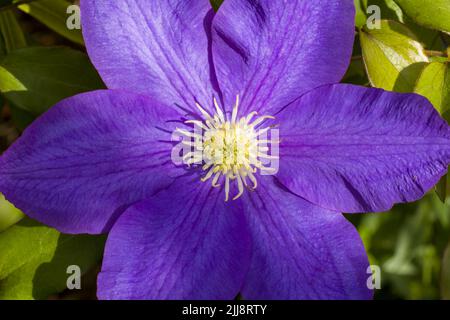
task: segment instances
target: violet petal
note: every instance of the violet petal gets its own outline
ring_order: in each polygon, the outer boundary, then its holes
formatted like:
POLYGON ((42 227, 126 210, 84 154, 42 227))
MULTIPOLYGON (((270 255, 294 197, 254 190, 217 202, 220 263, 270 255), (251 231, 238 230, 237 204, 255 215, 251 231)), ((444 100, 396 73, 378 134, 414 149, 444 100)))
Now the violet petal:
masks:
POLYGON ((225 203, 223 199, 223 191, 201 182, 197 174, 179 179, 168 188, 154 196, 131 207, 121 216, 111 231, 106 246, 102 270, 98 279, 98 297, 104 299, 234 299, 238 294, 247 271, 250 257, 250 242, 248 230, 242 212, 230 212, 227 207, 237 204, 225 203))
POLYGON ((292 191, 312 202, 329 209, 344 212, 375 212, 388 210, 393 204, 418 200, 445 174, 450 158, 450 127, 439 115, 427 99, 415 94, 404 94, 388 92, 380 89, 367 88, 350 85, 334 85, 319 88, 308 93, 277 115, 276 119, 280 126, 280 169, 278 175, 279 180, 292 191))
POLYGON ((158 189, 167 185, 176 176, 184 173, 184 168, 176 168, 170 159, 172 147, 170 128, 176 125, 170 121, 180 118, 175 110, 150 98, 122 92, 105 90, 82 94, 62 101, 55 106, 29 126, 23 134, 0 158, 0 191, 17 207, 33 218, 66 233, 98 233, 107 231, 120 213, 129 205, 151 195, 158 189))

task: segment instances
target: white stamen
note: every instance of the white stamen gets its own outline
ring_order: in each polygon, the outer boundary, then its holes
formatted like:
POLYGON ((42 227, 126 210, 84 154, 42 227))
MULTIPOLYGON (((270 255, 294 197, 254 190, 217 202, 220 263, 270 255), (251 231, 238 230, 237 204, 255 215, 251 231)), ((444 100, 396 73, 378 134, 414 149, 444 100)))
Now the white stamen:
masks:
POLYGON ((232 116, 231 123, 235 124, 237 115, 239 103, 239 94, 238 96, 237 94, 236 99, 235 105, 232 111, 232 116))
MULTIPOLYGON (((226 122, 225 119, 223 112, 218 104, 217 100, 216 99, 215 97, 214 99, 213 99, 217 114, 218 118, 222 123, 226 122)), ((215 118, 216 120, 216 117, 215 118)))

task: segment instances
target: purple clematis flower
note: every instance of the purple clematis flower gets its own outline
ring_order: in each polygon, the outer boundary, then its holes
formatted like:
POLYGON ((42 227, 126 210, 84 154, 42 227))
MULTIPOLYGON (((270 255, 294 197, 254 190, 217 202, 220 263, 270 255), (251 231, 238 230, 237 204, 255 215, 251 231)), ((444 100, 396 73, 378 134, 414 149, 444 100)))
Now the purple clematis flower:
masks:
POLYGON ((102 269, 98 279, 98 297, 122 299, 233 299, 239 292, 247 299, 368 299, 373 295, 366 285, 368 261, 363 245, 355 229, 340 213, 385 211, 396 203, 418 200, 445 174, 450 160, 450 128, 425 98, 412 94, 401 94, 338 83, 349 64, 354 36, 354 9, 352 0, 225 0, 218 12, 214 13, 208 0, 156 0, 82 1, 83 32, 89 55, 109 89, 83 94, 64 100, 34 122, 0 159, 0 192, 31 217, 67 233, 109 233, 102 269), (185 163, 174 164, 174 131, 193 140, 187 144, 192 151, 184 156, 185 163), (268 137, 269 147, 260 149, 259 133, 279 129, 279 138, 268 137), (269 175, 263 160, 277 159, 280 167, 269 175), (201 127, 201 133, 192 132, 193 126, 201 127))

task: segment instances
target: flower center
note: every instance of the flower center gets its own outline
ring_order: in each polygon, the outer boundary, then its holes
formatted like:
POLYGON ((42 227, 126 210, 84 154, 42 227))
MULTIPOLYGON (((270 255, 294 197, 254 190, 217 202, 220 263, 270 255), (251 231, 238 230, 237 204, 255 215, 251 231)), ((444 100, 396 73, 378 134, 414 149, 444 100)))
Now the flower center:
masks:
POLYGON ((259 128, 267 119, 275 119, 271 116, 261 116, 252 121, 258 112, 252 112, 246 116, 238 119, 239 96, 238 95, 230 117, 226 117, 214 98, 216 113, 212 116, 198 104, 196 104, 204 119, 200 120, 189 120, 184 123, 194 124, 194 133, 183 129, 176 130, 190 140, 181 142, 190 148, 188 152, 183 155, 183 161, 186 165, 197 164, 201 165, 205 173, 201 181, 211 180, 212 187, 220 187, 223 180, 225 185, 225 201, 228 201, 230 192, 230 182, 235 182, 237 187, 237 194, 232 198, 236 201, 243 193, 245 188, 251 191, 258 187, 255 175, 259 170, 263 175, 278 170, 264 165, 273 160, 277 160, 278 156, 268 154, 270 145, 279 142, 275 140, 267 140, 268 133, 274 126, 259 128))

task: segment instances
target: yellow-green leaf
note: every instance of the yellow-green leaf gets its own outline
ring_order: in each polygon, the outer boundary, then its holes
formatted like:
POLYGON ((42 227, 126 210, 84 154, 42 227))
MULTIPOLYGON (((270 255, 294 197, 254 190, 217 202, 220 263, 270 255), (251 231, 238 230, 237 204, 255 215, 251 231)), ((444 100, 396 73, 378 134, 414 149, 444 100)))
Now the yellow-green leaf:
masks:
POLYGON ((414 35, 407 27, 400 23, 388 20, 381 20, 381 29, 374 29, 370 30, 366 26, 360 29, 360 38, 363 57, 367 73, 370 81, 373 86, 387 90, 402 92, 409 92, 413 91, 416 80, 421 71, 428 59, 421 44, 416 39, 414 35))
POLYGON ((395 0, 406 14, 413 20, 417 23, 424 26, 429 28, 441 30, 450 33, 450 0, 395 0))
POLYGON ((446 115, 450 108, 450 70, 448 61, 444 63, 440 62, 432 62, 424 68, 418 80, 414 91, 428 98, 441 115, 446 115))
POLYGON ((355 25, 358 27, 362 27, 365 23, 366 25, 367 17, 366 12, 362 2, 361 0, 354 0, 355 10, 356 8, 355 21, 355 25))
POLYGON ((20 222, 0 233, 0 299, 46 299, 51 295, 65 290, 68 276, 67 267, 75 265, 80 268, 81 273, 87 272, 101 260, 105 240, 105 236, 75 235, 64 235, 54 229, 50 228, 28 218, 24 218, 20 222))
POLYGON ((23 214, 20 210, 14 207, 11 203, 6 200, 2 194, 0 194, 0 232, 2 232, 22 219, 24 215, 23 214))
MULTIPOLYGON (((415 92, 424 96, 430 100, 430 101, 443 117, 450 121, 450 68, 448 62, 431 62, 423 70, 418 80, 415 88, 415 92)), ((436 186, 436 192, 442 202, 445 202, 450 190, 449 185, 449 180, 447 175, 444 175, 436 186)))

